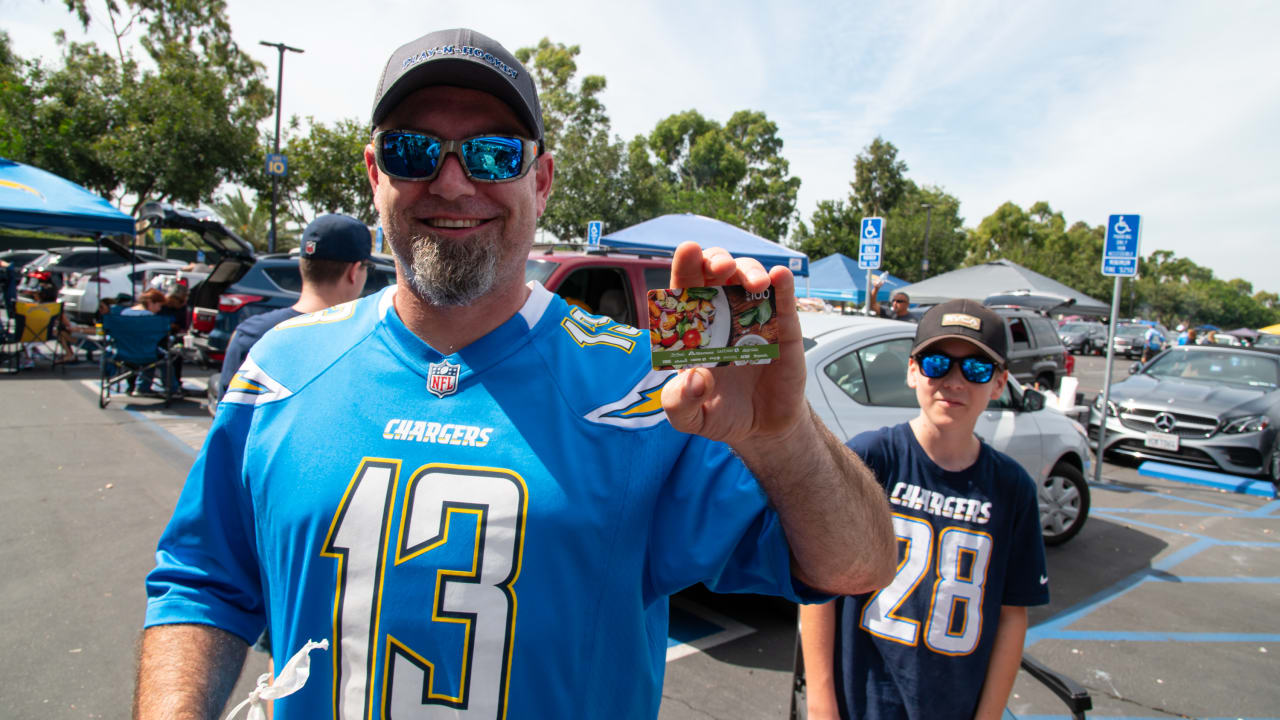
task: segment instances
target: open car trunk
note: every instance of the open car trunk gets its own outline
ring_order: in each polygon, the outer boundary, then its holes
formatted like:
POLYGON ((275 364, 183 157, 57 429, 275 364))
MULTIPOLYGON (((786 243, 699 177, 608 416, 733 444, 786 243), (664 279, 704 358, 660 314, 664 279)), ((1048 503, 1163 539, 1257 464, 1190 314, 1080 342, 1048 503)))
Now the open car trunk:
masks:
POLYGON ((188 302, 192 313, 191 346, 203 353, 204 349, 202 341, 213 327, 218 311, 219 298, 224 291, 240 279, 255 264, 254 248, 227 227, 213 214, 206 210, 179 208, 166 203, 148 202, 141 208, 137 225, 138 234, 157 228, 181 229, 196 233, 207 247, 217 254, 218 258, 207 278, 191 289, 188 302))

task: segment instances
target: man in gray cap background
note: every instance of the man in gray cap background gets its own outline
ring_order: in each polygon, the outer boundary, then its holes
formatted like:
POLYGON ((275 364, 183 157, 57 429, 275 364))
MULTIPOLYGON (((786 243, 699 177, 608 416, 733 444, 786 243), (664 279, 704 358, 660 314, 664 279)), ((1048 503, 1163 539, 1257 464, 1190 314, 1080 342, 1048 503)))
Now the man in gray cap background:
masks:
POLYGON ((791 273, 685 242, 674 254, 671 287, 743 284, 749 291, 776 293, 781 357, 771 365, 653 371, 642 331, 584 313, 523 275, 537 224, 552 190, 554 161, 545 148, 536 89, 527 71, 500 44, 472 30, 429 33, 393 52, 378 82, 365 161, 384 231, 397 261, 398 284, 304 326, 267 334, 256 346, 224 401, 160 544, 150 576, 136 703, 139 718, 216 715, 240 669, 246 646, 269 626, 278 678, 269 695, 297 692, 275 703, 276 717, 656 718, 665 667, 668 596, 700 581, 715 591, 771 593, 804 602, 882 587, 895 572, 895 543, 885 495, 861 461, 822 426, 805 403, 803 350, 791 273), (311 658, 306 673, 290 673, 311 658))
POLYGON ((277 309, 248 318, 237 326, 227 347, 214 396, 221 398, 253 345, 267 332, 283 321, 357 299, 364 289, 371 264, 371 238, 368 228, 355 217, 339 214, 317 216, 305 229, 301 240, 299 266, 303 286, 298 299, 292 306, 277 309))

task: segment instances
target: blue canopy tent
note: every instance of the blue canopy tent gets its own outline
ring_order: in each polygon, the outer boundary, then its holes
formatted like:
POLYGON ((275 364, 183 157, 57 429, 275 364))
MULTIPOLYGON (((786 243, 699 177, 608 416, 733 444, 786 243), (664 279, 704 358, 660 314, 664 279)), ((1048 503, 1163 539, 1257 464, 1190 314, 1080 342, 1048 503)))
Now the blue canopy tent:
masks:
MULTIPOLYGON (((797 287, 797 297, 810 297, 861 304, 866 301, 866 271, 859 268, 856 259, 837 253, 812 262, 807 287, 797 287)), ((907 286, 908 282, 887 273, 883 273, 885 284, 877 294, 877 302, 886 303, 897 289, 907 286)))
MULTIPOLYGON (((101 248, 104 237, 127 235, 131 241, 136 232, 134 219, 113 206, 106 200, 77 184, 50 172, 0 157, 0 227, 75 236, 92 236, 101 248)), ((121 248, 116 251, 137 260, 133 253, 121 248)), ((107 240, 107 244, 119 246, 114 240, 107 240)))
POLYGON ((672 253, 681 242, 694 241, 704 247, 722 247, 734 256, 757 258, 767 269, 775 265, 787 266, 796 276, 809 276, 809 262, 806 255, 755 235, 725 222, 693 214, 668 214, 604 235, 600 244, 619 249, 668 251, 672 253))
POLYGON ((0 157, 0 227, 82 236, 121 235, 134 235, 134 219, 112 206, 109 202, 74 183, 50 172, 0 157))

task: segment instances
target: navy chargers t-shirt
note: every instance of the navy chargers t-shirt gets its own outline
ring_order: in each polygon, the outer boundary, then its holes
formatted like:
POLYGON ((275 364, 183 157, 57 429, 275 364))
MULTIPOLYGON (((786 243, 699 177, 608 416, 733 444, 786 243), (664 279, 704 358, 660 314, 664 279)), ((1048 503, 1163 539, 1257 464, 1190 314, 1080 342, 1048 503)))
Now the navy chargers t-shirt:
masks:
POLYGON ((838 599, 835 662, 838 701, 843 718, 937 720, 972 718, 985 679, 1001 607, 1039 605, 1049 602, 1048 582, 1034 481, 1014 460, 983 443, 976 463, 963 471, 951 472, 936 465, 919 445, 908 423, 860 434, 847 443, 874 472, 888 493, 899 550, 899 568, 892 583, 878 592, 838 599))

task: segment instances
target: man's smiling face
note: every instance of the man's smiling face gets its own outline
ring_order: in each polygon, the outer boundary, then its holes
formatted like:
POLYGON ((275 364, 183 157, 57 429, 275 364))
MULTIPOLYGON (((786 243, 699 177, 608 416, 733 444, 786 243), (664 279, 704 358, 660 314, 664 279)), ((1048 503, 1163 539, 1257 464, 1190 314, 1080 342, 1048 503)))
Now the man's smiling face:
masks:
MULTIPOLYGON (((552 162, 548 153, 539 157, 530 172, 515 181, 500 183, 474 182, 465 175, 457 154, 446 155, 438 175, 429 182, 400 181, 378 172, 371 145, 365 149, 366 164, 384 232, 402 274, 415 294, 432 305, 468 305, 497 287, 523 284, 525 260, 533 241, 537 220, 543 211, 551 190, 552 162)), ((377 128, 414 130, 447 140, 486 134, 530 136, 511 109, 496 97, 480 91, 437 85, 413 92, 377 128)))

